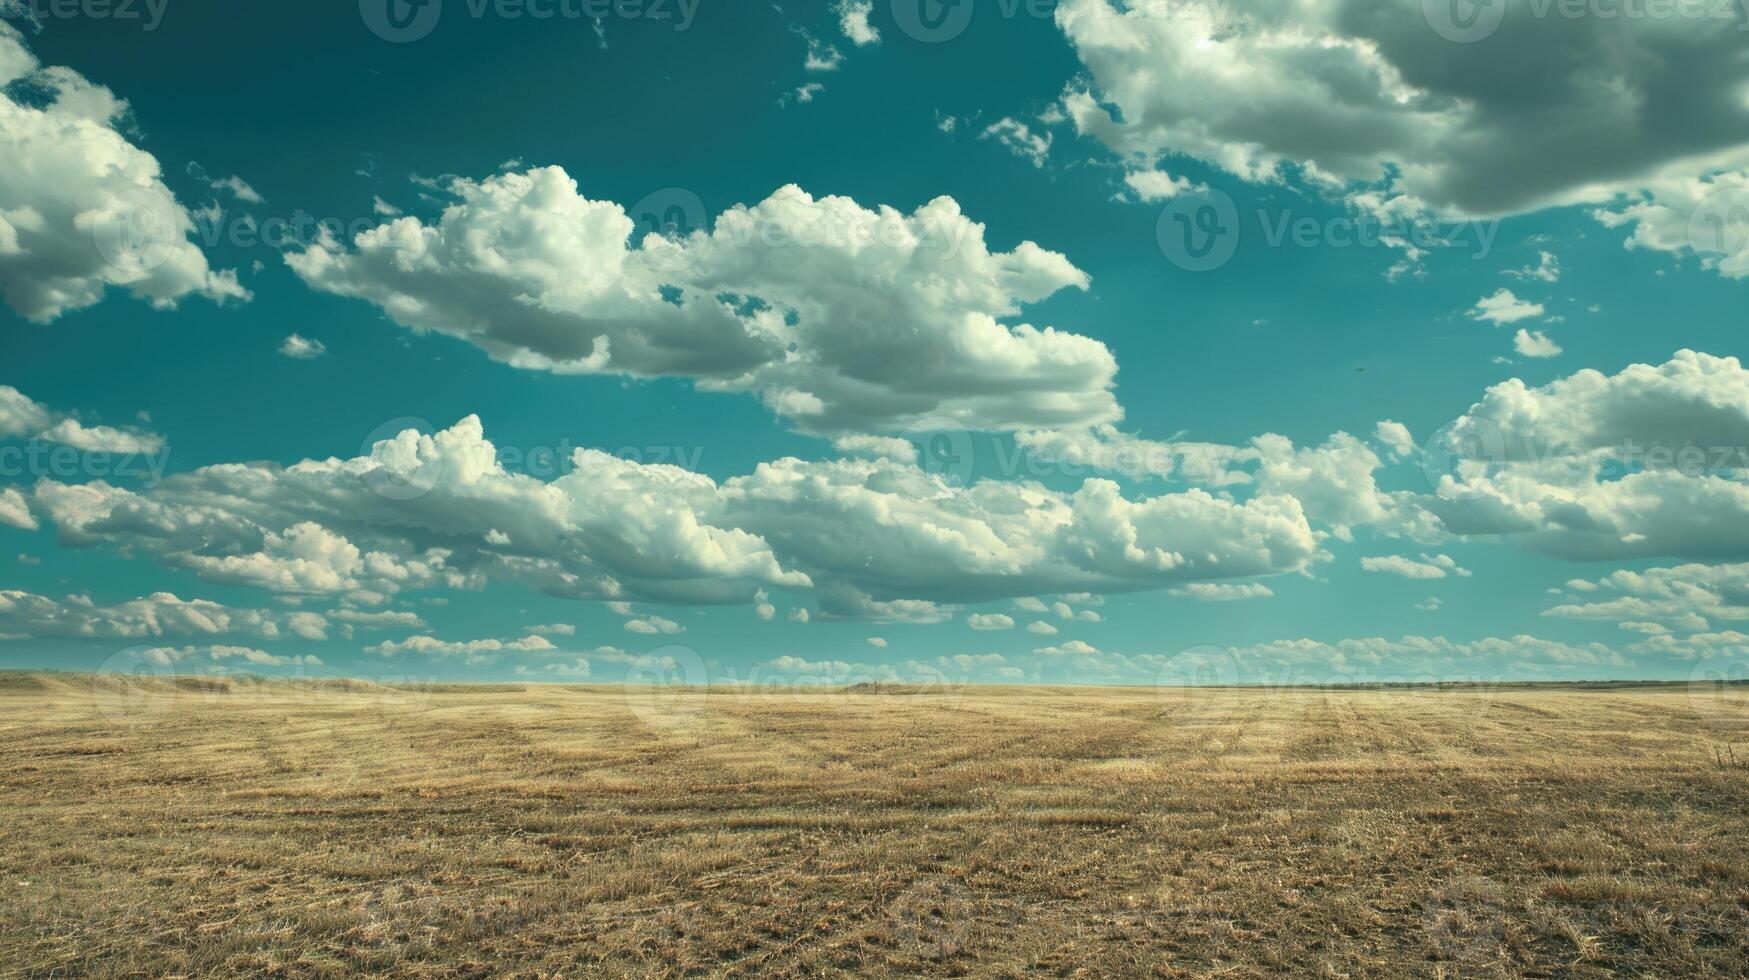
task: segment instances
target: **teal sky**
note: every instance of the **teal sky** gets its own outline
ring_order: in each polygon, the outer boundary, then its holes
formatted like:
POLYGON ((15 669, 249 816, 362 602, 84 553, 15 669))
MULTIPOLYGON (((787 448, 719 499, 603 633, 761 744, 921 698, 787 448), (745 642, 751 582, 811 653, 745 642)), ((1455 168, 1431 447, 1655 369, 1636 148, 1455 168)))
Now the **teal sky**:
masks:
POLYGON ((1668 678, 1742 673, 1749 633, 1749 376, 1741 368, 1749 205, 1749 71, 1718 48, 1742 23, 1542 19, 1515 2, 1490 37, 1451 41, 1416 2, 1370 21, 1339 3, 1313 31, 1374 45, 1356 66, 1287 57, 1211 83, 1196 58, 1255 59, 1245 47, 1294 26, 1274 5, 1188 6, 1139 22, 1105 0, 1074 0, 1039 16, 971 0, 964 31, 938 43, 919 38, 905 1, 699 5, 683 30, 679 3, 542 19, 446 0, 430 33, 396 44, 372 32, 373 4, 169 4, 158 19, 12 13, 0 37, 0 219, 19 228, 12 256, 1 223, 0 432, 0 668, 215 670, 458 679, 1047 682, 1668 678), (896 269, 840 243, 747 246, 714 217, 789 187, 905 216, 950 197, 995 259, 919 257, 896 269), (447 456, 412 478, 417 497, 373 492, 390 458, 372 445, 411 426, 428 435, 474 417, 502 456, 502 485, 468 484, 447 456), (1159 459, 1212 443, 1240 453, 1222 477, 1063 467, 1041 457, 1042 444, 1128 438, 1159 459), (106 254, 104 203, 165 190, 191 226, 140 267, 106 254), (568 176, 581 198, 631 212, 633 273, 553 198, 568 176), (444 261, 411 272, 352 235, 393 222, 446 234, 444 261), (1613 76, 1631 110, 1526 69, 1533 38, 1613 76), (690 209, 681 263, 644 274, 650 202, 690 209), (999 334, 1024 323, 1080 339, 988 355, 968 321, 987 312, 999 334), (1450 244, 1416 251, 1346 236, 1377 217, 1441 229, 1450 244), (579 448, 622 456, 636 475, 579 481, 548 514, 559 470, 603 471, 599 456, 545 466, 579 448), (1216 227, 1231 259, 1198 272, 1175 234, 1216 227), (275 222, 332 221, 342 239, 257 240, 275 222), (521 194, 532 180, 552 225, 524 207, 493 216, 485 187, 521 194), (1584 60, 1605 32, 1613 51, 1641 45, 1664 67, 1584 60), (606 366, 553 368, 597 332, 613 340, 606 366), (792 457, 790 492, 740 484, 792 457), (112 116, 51 65, 126 100, 112 116), (165 611, 163 594, 222 605, 229 616, 165 611), (108 161, 119 144, 156 161, 156 176, 108 161), (1568 465, 1557 475, 1515 457, 1526 446, 1568 465), (642 362, 627 352, 654 335, 673 343, 642 362), (318 475, 287 476, 303 460, 338 461, 318 475), (1102 347, 1115 376, 1079 358, 1102 347), (713 316, 751 331, 723 341, 713 316), (922 443, 918 464, 886 441, 922 443), (9 69, 8 48, 43 67, 9 69), (205 260, 183 281, 163 269, 205 260), (1707 463, 1665 466, 1687 449, 1707 463))

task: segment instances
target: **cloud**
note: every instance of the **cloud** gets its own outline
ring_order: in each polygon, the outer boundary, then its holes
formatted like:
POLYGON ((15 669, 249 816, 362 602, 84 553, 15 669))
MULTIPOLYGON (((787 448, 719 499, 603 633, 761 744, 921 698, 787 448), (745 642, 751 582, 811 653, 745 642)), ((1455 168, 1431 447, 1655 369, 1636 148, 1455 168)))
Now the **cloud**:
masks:
POLYGON ((547 664, 538 666, 517 665, 514 672, 520 676, 543 677, 561 677, 573 679, 589 678, 593 671, 587 658, 578 658, 571 661, 547 664))
POLYGON ((871 646, 884 649, 888 646, 888 642, 885 638, 878 637, 869 637, 866 642, 871 646))
POLYGON ((1125 184, 1141 203, 1155 203, 1169 200, 1202 187, 1182 177, 1174 177, 1164 171, 1150 169, 1127 172, 1124 177, 1125 184))
POLYGON ((1624 247, 1697 257, 1702 267, 1734 280, 1749 277, 1749 232, 1742 217, 1749 206, 1749 171, 1740 169, 1728 172, 1677 174, 1652 182, 1646 190, 1613 207, 1600 208, 1592 214, 1608 227, 1632 227, 1624 247))
POLYGON ((1563 349, 1553 341, 1542 331, 1530 331, 1521 328, 1514 337, 1514 349, 1522 356, 1541 359, 1556 357, 1563 353, 1563 349))
POLYGON ((1009 630, 1015 628, 1015 621, 1012 617, 1005 614, 974 614, 968 617, 968 624, 971 629, 981 631, 992 631, 1009 630))
POLYGON ((1713 565, 1693 563, 1638 571, 1622 569, 1595 581, 1576 579, 1565 585, 1567 600, 1545 611, 1544 616, 1615 621, 1624 628, 1650 633, 1647 624, 1660 624, 1660 628, 1694 632, 1707 630, 1715 621, 1749 621, 1749 564, 1740 563, 1713 565))
POLYGON ((1403 556, 1362 557, 1360 563, 1365 571, 1389 574, 1410 579, 1429 580, 1446 578, 1449 573, 1468 578, 1471 573, 1457 565, 1448 555, 1424 555, 1419 562, 1403 556))
POLYGON ((1081 640, 1071 640, 1059 645, 1036 649, 1034 653, 1047 656, 1070 655, 1095 655, 1101 651, 1081 640))
POLYGON ((1506 270, 1504 274, 1513 278, 1551 283, 1559 282, 1561 269, 1558 257, 1549 251, 1541 250, 1539 254, 1538 265, 1512 270, 1506 270))
POLYGON ((320 666, 324 663, 317 657, 308 655, 288 656, 277 655, 248 647, 217 646, 157 647, 139 651, 140 658, 148 663, 165 667, 190 659, 202 658, 216 662, 236 660, 252 666, 320 666))
POLYGON ((0 298, 27 320, 42 324, 99 302, 112 286, 165 310, 190 294, 217 300, 249 298, 232 272, 213 272, 201 250, 187 238, 194 230, 193 220, 162 181, 159 162, 123 135, 128 104, 66 67, 42 67, 26 46, 24 36, 9 23, 0 23, 0 298))
POLYGON ((577 630, 576 626, 571 624, 544 624, 527 627, 526 632, 533 635, 548 636, 571 636, 576 634, 577 630))
MULTIPOLYGON (((269 639, 279 638, 298 614, 288 616, 264 610, 235 608, 204 600, 183 600, 170 593, 158 593, 110 606, 100 605, 87 596, 75 595, 60 599, 14 590, 0 591, 0 635, 35 638, 58 637, 105 639, 127 639, 166 636, 248 635, 269 639)), ((303 614, 306 632, 323 618, 314 614, 303 614)))
POLYGON ((1211 602, 1239 601, 1273 596, 1275 592, 1261 583, 1195 583, 1170 590, 1172 595, 1211 602))
POLYGON ((278 350, 281 355, 290 358, 300 360, 309 360, 321 357, 327 353, 326 345, 318 340, 307 339, 298 334, 294 333, 285 338, 278 350))
POLYGON ((1048 131, 1034 130, 1027 123, 1008 117, 1004 117, 986 127, 980 139, 994 139, 1015 155, 1030 162, 1037 168, 1043 168, 1047 162, 1052 144, 1052 136, 1048 131))
POLYGON ((32 513, 27 499, 15 487, 0 488, 0 524, 25 531, 35 531, 38 525, 32 513))
POLYGON ((1502 287, 1495 293, 1478 301, 1468 315, 1472 318, 1491 323, 1497 326, 1516 322, 1521 320, 1544 316, 1545 310, 1542 305, 1521 300, 1508 289, 1502 287))
POLYGON ((1682 350, 1662 365, 1632 364, 1614 376, 1587 369, 1535 389, 1516 378, 1494 386, 1435 442, 1436 492, 1424 502, 1456 534, 1508 534, 1538 550, 1579 560, 1666 556, 1706 560, 1749 556, 1749 486, 1741 480, 1749 459, 1749 375, 1737 360, 1682 350))
POLYGON ((128 454, 154 454, 166 444, 162 436, 132 427, 121 428, 99 425, 86 425, 72 415, 47 408, 11 386, 0 385, 0 440, 17 438, 62 444, 86 452, 128 454))
POLYGON ((1031 623, 1026 627, 1026 631, 1040 635, 1057 635, 1059 631, 1057 627, 1046 621, 1039 620, 1031 623))
POLYGON ((1412 455, 1417 448, 1410 430, 1402 424, 1394 421, 1387 420, 1376 423, 1375 438, 1381 443, 1396 457, 1400 459, 1412 455))
POLYGON ((873 0, 835 0, 833 10, 838 16, 841 31, 854 45, 862 46, 879 43, 881 36, 879 31, 870 24, 870 17, 873 11, 873 0))
POLYGON ((1474 24, 1439 21, 1439 6, 1346 0, 1317 4, 1178 4, 1167 17, 1145 0, 1063 0, 1054 15, 1090 77, 1066 91, 1063 106, 1079 132, 1097 138, 1124 158, 1148 162, 1170 154, 1191 156, 1252 182, 1300 179, 1310 185, 1450 216, 1495 216, 1642 194, 1658 199, 1672 182, 1749 167, 1749 109, 1744 104, 1739 16, 1730 4, 1713 8, 1714 15, 1678 18, 1532 17, 1526 9, 1496 6, 1474 24), (1659 120, 1656 138, 1648 138, 1646 120, 1659 120))
POLYGON ((1285 640, 1227 649, 1234 671, 1246 681, 1288 684, 1407 682, 1464 678, 1487 680, 1528 667, 1622 667, 1630 663, 1621 653, 1601 643, 1571 644, 1521 634, 1510 637, 1492 637, 1468 642, 1414 635, 1394 639, 1379 637, 1350 639, 1328 642, 1309 639, 1285 640))
POLYGON ((454 200, 434 226, 406 216, 361 233, 350 246, 327 240, 286 259, 310 287, 375 303, 403 327, 459 337, 512 366, 565 373, 692 378, 702 390, 752 392, 797 428, 820 433, 897 432, 920 423, 997 430, 1108 422, 1121 415, 1112 392, 1116 361, 1101 342, 1057 330, 1000 322, 1063 289, 1086 289, 1090 279, 1062 256, 1025 241, 1008 253, 989 251, 977 226, 948 198, 938 198, 908 216, 888 207, 869 211, 845 197, 815 198, 790 185, 753 207, 737 206, 681 238, 646 234, 631 248, 636 222, 616 203, 587 200, 564 170, 554 167, 448 184, 454 200))
POLYGON ((415 636, 402 641, 388 641, 364 648, 367 653, 388 657, 411 653, 432 657, 464 657, 475 659, 509 653, 549 653, 557 649, 548 639, 537 635, 530 635, 517 640, 486 639, 469 641, 445 641, 429 636, 415 636))
POLYGON ((835 71, 843 64, 844 56, 835 46, 812 37, 805 32, 801 32, 808 42, 808 52, 804 64, 804 70, 812 72, 828 72, 835 71))
POLYGON ((641 618, 629 620, 624 623, 624 629, 628 632, 646 635, 670 635, 685 632, 685 627, 671 620, 656 616, 646 616, 641 618))

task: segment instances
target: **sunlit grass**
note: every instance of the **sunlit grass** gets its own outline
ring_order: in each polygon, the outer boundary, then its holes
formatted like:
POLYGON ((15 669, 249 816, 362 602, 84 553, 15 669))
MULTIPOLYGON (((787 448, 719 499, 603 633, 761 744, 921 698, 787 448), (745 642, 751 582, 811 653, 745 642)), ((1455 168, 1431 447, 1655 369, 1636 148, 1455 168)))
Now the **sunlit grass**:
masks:
POLYGON ((709 693, 527 686, 446 690, 12 675, 0 681, 0 973, 426 975, 1051 973, 1121 975, 1742 975, 1749 970, 1749 790, 1735 761, 1749 755, 1749 709, 1742 691, 1694 688, 1407 691, 890 690, 709 693))

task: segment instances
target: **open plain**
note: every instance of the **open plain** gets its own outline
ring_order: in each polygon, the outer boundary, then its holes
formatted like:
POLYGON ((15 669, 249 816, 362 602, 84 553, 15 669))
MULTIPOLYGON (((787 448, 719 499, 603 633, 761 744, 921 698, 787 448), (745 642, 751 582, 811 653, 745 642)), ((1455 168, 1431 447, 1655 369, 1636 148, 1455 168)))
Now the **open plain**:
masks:
POLYGON ((516 685, 413 689, 180 678, 129 680, 68 675, 4 675, 0 688, 0 971, 8 975, 876 975, 1745 976, 1749 965, 1749 690, 1682 686, 1425 690, 939 689, 692 691, 516 685))

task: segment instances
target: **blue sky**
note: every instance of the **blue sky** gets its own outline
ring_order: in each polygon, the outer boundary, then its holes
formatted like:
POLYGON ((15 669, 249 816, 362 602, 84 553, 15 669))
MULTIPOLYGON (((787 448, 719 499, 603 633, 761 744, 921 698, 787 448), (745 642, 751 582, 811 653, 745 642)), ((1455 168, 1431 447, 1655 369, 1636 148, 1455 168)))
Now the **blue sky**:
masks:
POLYGON ((478 678, 1145 683, 1199 680, 1684 677, 1739 671, 1747 650, 1749 381, 1739 356, 1749 209, 1749 80, 1730 51, 1743 17, 1556 16, 1504 0, 1473 40, 1419 4, 1286 11, 1267 4, 913 2, 741 4, 490 5, 447 0, 395 41, 382 4, 167 6, 13 8, 0 35, 0 289, 0 666, 478 678), (672 241, 643 240, 658 213, 685 219, 672 241), (1532 58, 1553 43, 1574 59, 1532 58))

